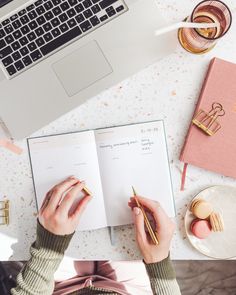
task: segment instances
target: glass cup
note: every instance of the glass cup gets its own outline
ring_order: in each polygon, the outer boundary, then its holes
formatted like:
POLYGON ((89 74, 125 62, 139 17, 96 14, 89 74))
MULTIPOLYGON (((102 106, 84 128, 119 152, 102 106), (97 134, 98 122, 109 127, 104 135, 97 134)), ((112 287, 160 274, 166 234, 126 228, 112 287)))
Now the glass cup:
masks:
POLYGON ((228 31, 231 26, 232 20, 232 15, 230 10, 227 5, 222 2, 218 0, 214 1, 210 1, 204 0, 197 5, 194 9, 191 15, 184 20, 188 22, 207 23, 215 23, 218 25, 217 27, 200 29, 192 28, 183 28, 179 29, 178 34, 179 41, 183 48, 192 53, 197 54, 202 54, 207 52, 213 48, 216 44, 217 40, 225 35, 228 31))

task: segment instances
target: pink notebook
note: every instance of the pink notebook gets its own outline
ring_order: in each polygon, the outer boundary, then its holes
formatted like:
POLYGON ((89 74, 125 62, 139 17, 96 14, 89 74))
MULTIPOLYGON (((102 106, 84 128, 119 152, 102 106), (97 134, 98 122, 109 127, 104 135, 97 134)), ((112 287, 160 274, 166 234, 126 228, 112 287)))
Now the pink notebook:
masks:
POLYGON ((218 120, 221 125, 221 129, 216 134, 212 136, 207 135, 191 123, 181 154, 180 159, 185 163, 184 168, 182 182, 182 188, 183 190, 187 166, 189 164, 193 165, 231 177, 236 178, 236 64, 231 63, 217 58, 214 58, 211 62, 203 85, 197 106, 194 113, 195 115, 200 108, 208 112, 211 108, 212 104, 215 102, 222 104, 225 111, 225 116, 219 118, 218 120))

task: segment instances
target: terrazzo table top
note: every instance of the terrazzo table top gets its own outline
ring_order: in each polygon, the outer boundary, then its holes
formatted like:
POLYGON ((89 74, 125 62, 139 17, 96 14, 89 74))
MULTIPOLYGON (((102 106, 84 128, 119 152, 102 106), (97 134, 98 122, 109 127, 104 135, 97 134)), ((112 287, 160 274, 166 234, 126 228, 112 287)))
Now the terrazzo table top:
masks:
MULTIPOLYGON (((165 121, 168 148, 177 214, 176 220, 177 229, 173 240, 171 254, 173 259, 207 259, 192 248, 186 237, 183 221, 187 205, 193 196, 201 190, 209 186, 222 184, 235 185, 235 180, 194 167, 189 167, 186 182, 186 188, 184 192, 180 192, 180 183, 182 164, 178 159, 190 121, 209 62, 213 56, 219 57, 236 63, 236 22, 234 18, 230 32, 219 42, 215 48, 207 54, 198 56, 189 54, 178 45, 176 50, 173 54, 106 91, 90 99, 86 103, 47 126, 33 135, 37 136, 104 127, 161 119, 165 121)), ((0 199, 5 194, 11 203, 11 221, 8 227, 0 226, 0 260, 25 260, 29 258, 29 246, 35 240, 36 217, 37 212, 27 148, 26 139, 16 143, 24 149, 23 155, 18 156, 3 149, 0 150, 0 199)), ((115 246, 111 246, 109 234, 107 229, 81 233, 76 233, 66 254, 69 258, 90 260, 94 259, 131 260, 141 258, 134 239, 134 231, 132 226, 116 227, 115 232, 117 241, 115 246)), ((199 1, 191 0, 165 0, 156 2, 164 16, 171 22, 181 20, 191 12, 193 8, 199 1)), ((236 10, 236 1, 226 1, 235 16, 236 10)))

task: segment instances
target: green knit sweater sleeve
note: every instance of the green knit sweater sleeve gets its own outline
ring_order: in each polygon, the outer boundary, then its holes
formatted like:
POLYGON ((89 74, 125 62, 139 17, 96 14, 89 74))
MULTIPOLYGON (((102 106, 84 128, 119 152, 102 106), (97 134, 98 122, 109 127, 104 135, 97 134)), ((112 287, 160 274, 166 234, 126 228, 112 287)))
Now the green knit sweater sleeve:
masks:
MULTIPOLYGON (((30 249, 31 258, 24 267, 17 277, 17 286, 11 290, 11 295, 51 295, 54 288, 54 274, 58 267, 61 261, 73 235, 73 234, 64 236, 54 235, 42 227, 38 221, 37 228, 37 236, 36 240, 32 245, 30 249)), ((149 264, 145 264, 146 268, 154 295, 181 295, 180 291, 170 259, 168 258, 159 263, 149 264)), ((85 288, 78 294, 107 294, 105 291, 98 288, 89 289, 85 288)), ((115 292, 110 294, 116 294, 115 292)))
POLYGON ((181 295, 180 289, 176 279, 176 275, 169 257, 164 260, 160 262, 151 264, 145 264, 146 269, 149 277, 152 290, 154 295, 181 295))
POLYGON ((11 292, 12 295, 51 295, 53 291, 54 287, 54 274, 58 267, 61 261, 73 235, 73 234, 65 236, 54 235, 42 227, 38 221, 37 228, 37 236, 36 241, 32 245, 30 249, 31 258, 24 267, 17 277, 17 284, 16 288, 12 289, 11 292))

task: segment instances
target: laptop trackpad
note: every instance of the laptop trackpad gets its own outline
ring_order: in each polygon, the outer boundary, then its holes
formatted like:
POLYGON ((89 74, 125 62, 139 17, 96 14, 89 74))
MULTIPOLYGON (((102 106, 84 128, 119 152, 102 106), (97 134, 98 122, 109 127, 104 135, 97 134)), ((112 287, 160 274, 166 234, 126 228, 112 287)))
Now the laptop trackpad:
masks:
POLYGON ((92 41, 52 65, 53 69, 64 88, 66 92, 70 97, 74 95, 84 89, 90 86, 101 79, 113 72, 111 66, 107 60, 104 54, 96 41, 92 41))

